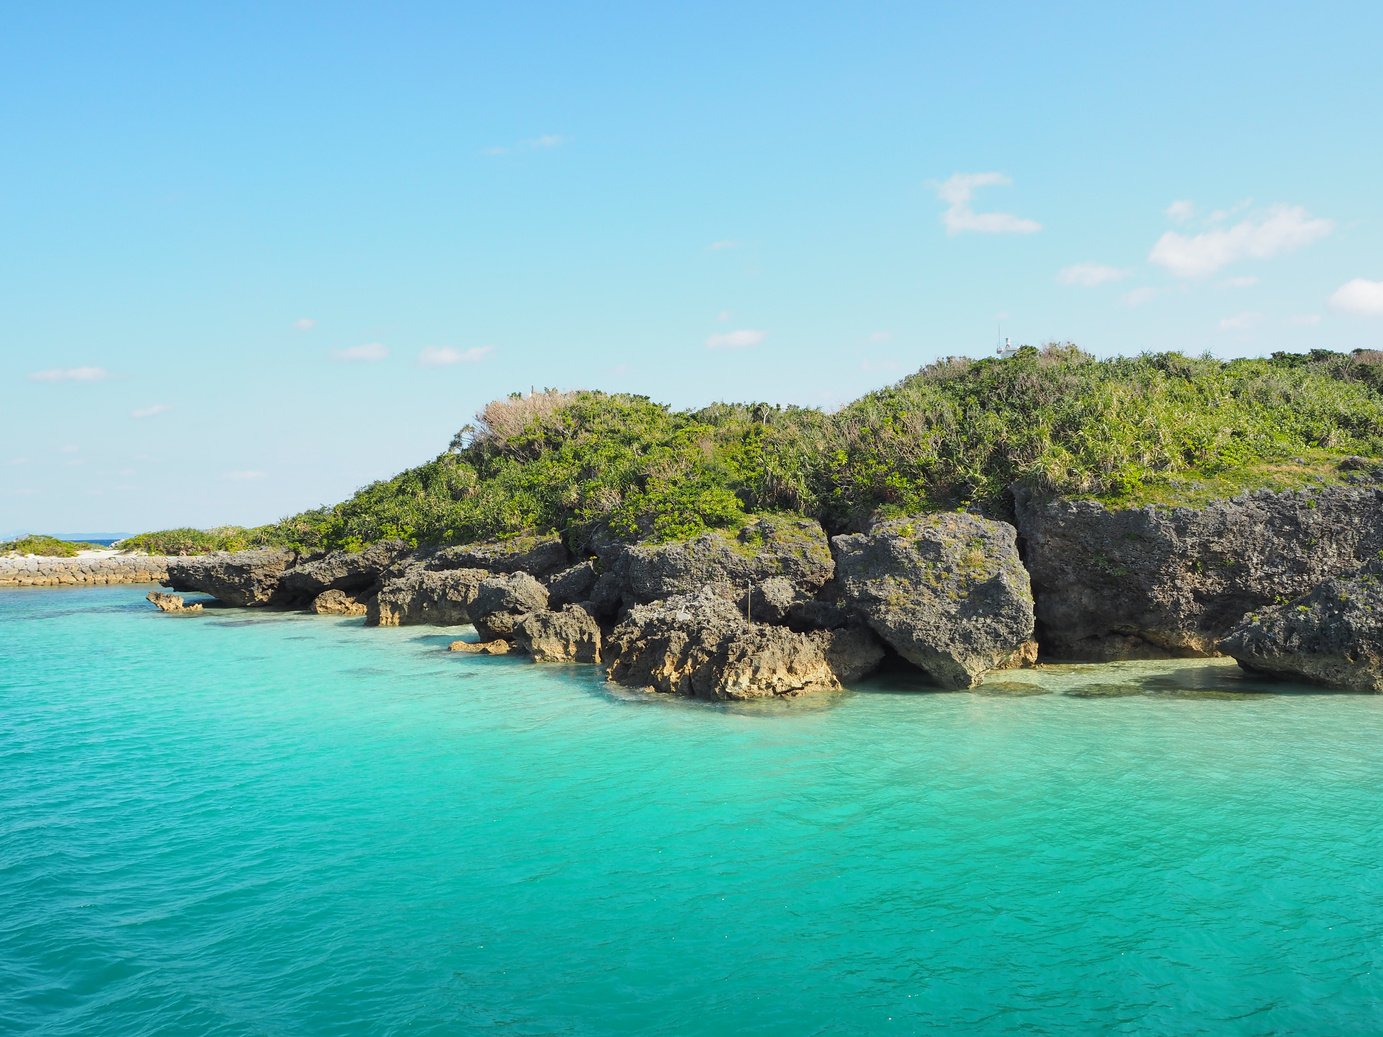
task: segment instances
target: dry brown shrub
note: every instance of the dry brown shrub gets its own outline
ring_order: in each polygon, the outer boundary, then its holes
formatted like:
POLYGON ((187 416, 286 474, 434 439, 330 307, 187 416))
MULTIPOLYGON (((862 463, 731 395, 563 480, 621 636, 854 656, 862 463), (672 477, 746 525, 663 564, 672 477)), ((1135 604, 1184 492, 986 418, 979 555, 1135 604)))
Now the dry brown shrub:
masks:
POLYGON ((575 393, 550 388, 526 394, 513 394, 507 398, 490 401, 476 416, 476 425, 473 432, 473 442, 500 446, 520 435, 533 423, 540 423, 552 417, 575 397, 575 393))

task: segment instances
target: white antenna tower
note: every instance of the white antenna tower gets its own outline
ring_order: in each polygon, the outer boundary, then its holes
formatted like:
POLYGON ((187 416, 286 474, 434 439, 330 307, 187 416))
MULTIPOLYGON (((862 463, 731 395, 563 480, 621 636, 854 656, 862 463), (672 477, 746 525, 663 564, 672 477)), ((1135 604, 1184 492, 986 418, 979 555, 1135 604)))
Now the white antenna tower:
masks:
MULTIPOLYGON (((996 345, 995 353, 1002 358, 1010 357, 1017 353, 1018 348, 1012 345, 1009 338, 1003 336, 1002 344, 996 345)), ((1000 323, 999 328, 999 333, 1002 337, 1002 327, 1000 323)))

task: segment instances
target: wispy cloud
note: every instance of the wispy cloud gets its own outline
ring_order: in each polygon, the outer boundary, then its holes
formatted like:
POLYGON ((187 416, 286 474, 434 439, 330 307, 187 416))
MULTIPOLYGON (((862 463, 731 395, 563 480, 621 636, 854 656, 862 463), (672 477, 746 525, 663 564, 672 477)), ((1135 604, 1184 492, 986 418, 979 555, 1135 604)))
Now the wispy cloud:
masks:
POLYGON ((236 481, 250 481, 262 479, 266 477, 266 473, 261 470, 234 470, 226 472, 224 476, 227 480, 236 481))
POLYGON ((1159 293, 1156 288, 1149 286, 1142 286, 1125 293, 1122 300, 1125 305, 1131 307, 1142 306, 1156 298, 1159 293))
POLYGON ((34 372, 29 375, 30 379, 35 381, 58 382, 66 381, 87 382, 99 381, 108 379, 111 375, 107 369, 95 366, 82 366, 70 368, 52 368, 34 372))
POLYGON ((1223 331, 1248 331, 1257 325, 1261 319, 1261 314, 1253 312, 1243 312, 1235 315, 1223 318, 1218 323, 1219 329, 1223 331))
POLYGON ((131 413, 131 417, 137 419, 143 419, 169 412, 173 410, 173 406, 166 404, 161 403, 135 409, 131 413))
POLYGON ((1195 215, 1195 208, 1192 202, 1188 200, 1178 200, 1173 202, 1166 208, 1165 215, 1174 222, 1180 224, 1188 222, 1195 215))
POLYGON ((1329 298, 1330 305, 1338 309, 1351 313, 1374 316, 1383 315, 1383 281, 1373 281, 1362 278, 1356 278, 1349 281, 1336 290, 1329 298))
POLYGON ((1258 284, 1260 280, 1257 276, 1247 275, 1227 278, 1224 283, 1227 287, 1242 289, 1252 287, 1258 284))
POLYGON ((298 319, 293 322, 293 327, 301 331, 311 330, 317 323, 315 319, 303 317, 298 319))
POLYGON ((1058 272, 1057 279, 1060 283, 1085 287, 1093 287, 1126 279, 1131 271, 1093 262, 1084 262, 1067 266, 1058 272))
POLYGON ((458 364, 479 362, 494 351, 493 345, 483 345, 464 349, 458 349, 454 347, 438 346, 425 347, 419 354, 418 363, 423 366, 446 366, 458 364))
POLYGON ((1301 206, 1276 206, 1260 216, 1250 216, 1231 226, 1191 235, 1168 231, 1155 243, 1148 257, 1149 261, 1165 268, 1177 277, 1188 278, 1206 277, 1233 263, 1247 259, 1268 259, 1297 249, 1329 235, 1335 227, 1331 219, 1313 217, 1301 206))
POLYGON ((714 251, 733 249, 738 248, 740 244, 737 240, 729 239, 724 239, 713 242, 707 246, 707 250, 714 251))
POLYGON ((880 330, 870 333, 868 338, 871 343, 886 343, 892 340, 894 336, 892 331, 886 330, 880 330))
POLYGON ((718 312, 715 319, 719 322, 726 322, 732 319, 732 311, 726 309, 718 312))
POLYGON ((482 149, 482 154, 489 157, 494 157, 523 151, 550 150, 560 147, 569 142, 569 138, 558 134, 544 134, 533 138, 526 139, 515 144, 507 145, 496 145, 482 149))
POLYGON ((368 343, 336 350, 332 354, 337 360, 349 362, 377 362, 386 359, 390 352, 387 346, 380 343, 368 343))
POLYGON ((26 457, 16 457, 11 459, 6 462, 6 466, 21 466, 29 463, 29 459, 26 457))
POLYGON ((725 333, 713 334, 706 339, 705 346, 710 349, 738 349, 751 348, 760 344, 767 338, 767 332, 761 330, 741 329, 725 333))
POLYGON ((1011 177, 994 171, 982 173, 956 173, 946 180, 933 185, 939 198, 948 206, 941 216, 948 235, 970 232, 993 234, 1029 234, 1041 230, 1041 224, 1033 220, 1002 212, 974 212, 970 204, 975 191, 984 187, 1012 185, 1011 177))

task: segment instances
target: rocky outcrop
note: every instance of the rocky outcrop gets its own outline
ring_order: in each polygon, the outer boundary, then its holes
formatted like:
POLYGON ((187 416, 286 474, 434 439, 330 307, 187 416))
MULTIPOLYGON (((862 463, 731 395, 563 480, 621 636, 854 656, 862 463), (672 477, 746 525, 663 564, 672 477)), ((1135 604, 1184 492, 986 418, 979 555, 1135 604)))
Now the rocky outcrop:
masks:
POLYGON ((359 552, 335 551, 300 563, 285 571, 280 582, 280 593, 284 598, 308 602, 329 590, 357 592, 366 590, 378 582, 382 573, 409 552, 408 544, 397 540, 380 541, 359 552))
POLYGON ((967 514, 937 514, 877 523, 868 533, 840 535, 833 539, 837 562, 837 579, 843 600, 882 640, 942 687, 961 688, 976 686, 990 670, 1014 664, 1033 637, 1033 602, 1026 573, 1016 549, 1016 531, 1011 525, 967 514))
POLYGON ((475 569, 436 571, 414 565, 384 574, 379 592, 367 605, 366 626, 441 625, 459 625, 471 622, 470 606, 481 583, 491 575, 487 571, 475 569))
POLYGON ((614 541, 597 542, 594 546, 603 571, 591 596, 599 614, 613 616, 621 609, 709 587, 732 600, 754 586, 764 598, 762 587, 769 580, 781 581, 773 592, 775 602, 782 598, 782 588, 789 588, 793 601, 807 601, 833 576, 834 564, 824 529, 812 519, 763 516, 750 521, 733 535, 713 531, 685 542, 660 544, 630 544, 614 541))
POLYGON ((826 657, 823 643, 810 635, 747 621, 733 603, 705 589, 701 593, 679 595, 636 607, 612 632, 606 644, 610 680, 670 694, 717 700, 790 695, 809 690, 839 688, 839 682, 826 657))
POLYGON ((294 563, 297 553, 287 550, 255 550, 240 552, 219 552, 209 555, 170 559, 164 586, 176 591, 196 591, 208 594, 225 604, 236 607, 254 607, 285 603, 285 596, 280 593, 280 583, 285 570, 294 563))
POLYGON ((161 583, 166 579, 169 558, 164 556, 120 555, 68 558, 27 555, 0 555, 0 587, 50 587, 161 583))
POLYGON ((1221 643, 1220 648, 1247 669, 1343 689, 1383 692, 1383 561, 1376 560, 1353 576, 1327 580, 1306 594, 1285 605, 1269 607, 1249 614, 1221 643))
POLYGON ((533 611, 520 618, 514 628, 514 646, 531 655, 536 662, 572 662, 601 663, 602 634, 599 626, 588 610, 576 605, 569 605, 559 611, 533 611))
POLYGON ((546 582, 551 607, 556 608, 589 600, 598 576, 596 565, 593 560, 587 559, 552 576, 546 582))
POLYGON ((1209 655, 1246 614, 1303 594, 1329 578, 1351 574, 1383 548, 1383 489, 1365 485, 1324 488, 1309 492, 1254 492, 1199 508, 1110 509, 1096 502, 1053 499, 1015 490, 1017 520, 1035 597, 1039 636, 1044 652, 1060 658, 1101 660, 1172 655, 1209 655))
POLYGON ((547 609, 549 601, 546 589, 533 577, 524 572, 487 577, 479 583, 469 609, 471 620, 483 640, 512 639, 518 620, 531 612, 547 609))
POLYGON ((495 656, 509 654, 513 648, 512 644, 505 640, 494 640, 486 642, 472 642, 461 640, 450 642, 449 651, 470 654, 479 654, 495 656))
POLYGON ((873 673, 884 660, 886 652, 879 640, 870 630, 860 627, 846 627, 837 629, 812 631, 808 636, 817 643, 833 673, 840 683, 848 685, 873 673))
POLYGON ((181 596, 154 591, 147 594, 145 599, 153 604, 161 611, 167 613, 199 613, 203 611, 203 605, 199 603, 187 605, 181 596))
POLYGON ((362 598, 339 589, 329 589, 323 591, 314 598, 309 608, 312 613, 320 615, 353 616, 366 615, 368 610, 367 601, 362 598))
POLYGON ((517 536, 499 541, 450 547, 433 552, 426 560, 427 567, 434 569, 484 569, 493 573, 509 573, 524 572, 538 578, 556 574, 571 565, 571 558, 560 537, 555 534, 517 536))

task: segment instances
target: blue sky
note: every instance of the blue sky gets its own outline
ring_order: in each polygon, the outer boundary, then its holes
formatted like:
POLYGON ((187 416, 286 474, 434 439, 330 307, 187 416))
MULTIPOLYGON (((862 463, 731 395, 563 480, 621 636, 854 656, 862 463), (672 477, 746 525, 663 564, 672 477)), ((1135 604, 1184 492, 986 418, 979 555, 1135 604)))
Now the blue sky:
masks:
POLYGON ((1383 61, 1383 8, 1375 4, 345 4, 103 5, 10 5, 0 19, 0 306, 0 529, 71 532, 272 521, 434 456, 487 399, 536 386, 637 391, 682 407, 738 398, 834 406, 944 355, 992 352, 999 323, 1019 343, 1069 339, 1100 355, 1169 349, 1226 356, 1383 345, 1383 61))

